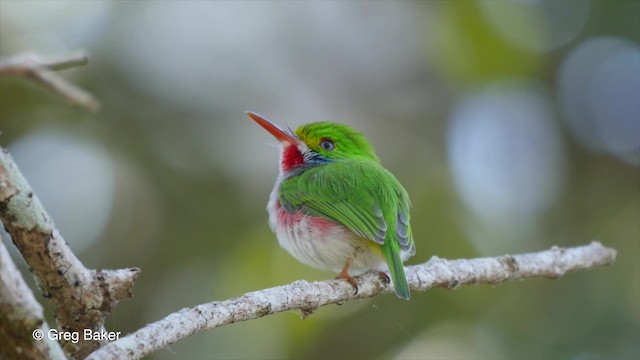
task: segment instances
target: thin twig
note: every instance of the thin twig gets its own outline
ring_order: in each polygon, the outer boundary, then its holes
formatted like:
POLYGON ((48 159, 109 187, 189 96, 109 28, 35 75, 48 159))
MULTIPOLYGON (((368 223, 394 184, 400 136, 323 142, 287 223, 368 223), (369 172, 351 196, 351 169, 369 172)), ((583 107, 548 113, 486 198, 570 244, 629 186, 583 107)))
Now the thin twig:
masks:
MULTIPOLYGON (((73 253, 60 234, 46 211, 9 154, 3 148, 0 152, 0 220, 34 275, 44 297, 50 301, 59 330, 67 332, 102 331, 105 318, 120 300, 131 296, 133 284, 140 270, 136 268, 98 271, 86 268, 73 253)), ((61 344, 65 352, 75 358, 82 358, 107 342, 102 340, 80 338, 77 342, 68 341, 61 344)))
POLYGON ((69 82, 53 71, 84 65, 88 64, 88 57, 83 51, 76 51, 65 54, 44 56, 32 52, 28 52, 12 56, 4 59, 0 59, 0 76, 13 75, 26 77, 36 82, 61 95, 74 104, 85 107, 91 111, 95 112, 100 106, 99 102, 87 91, 69 82))
MULTIPOLYGON (((332 280, 315 282, 297 281, 291 284, 248 293, 238 298, 208 303, 181 310, 102 347, 86 358, 93 360, 122 359, 138 359, 179 340, 199 332, 276 313, 298 309, 304 318, 319 307, 393 292, 392 286, 384 281, 377 273, 369 272, 357 278, 359 291, 354 295, 352 286, 341 280, 332 280)), ((598 241, 588 245, 570 248, 555 247, 542 252, 486 258, 455 260, 446 260, 434 257, 426 263, 407 267, 406 272, 411 291, 425 291, 436 287, 454 289, 464 285, 479 284, 496 284, 506 281, 533 277, 558 278, 570 271, 583 270, 612 264, 616 256, 616 250, 602 246, 598 241)))
POLYGON ((88 55, 83 51, 77 50, 68 53, 52 55, 43 55, 33 52, 27 52, 11 56, 5 59, 0 59, 0 69, 8 73, 18 73, 23 70, 23 64, 28 63, 35 63, 39 65, 55 71, 79 66, 88 65, 88 55))

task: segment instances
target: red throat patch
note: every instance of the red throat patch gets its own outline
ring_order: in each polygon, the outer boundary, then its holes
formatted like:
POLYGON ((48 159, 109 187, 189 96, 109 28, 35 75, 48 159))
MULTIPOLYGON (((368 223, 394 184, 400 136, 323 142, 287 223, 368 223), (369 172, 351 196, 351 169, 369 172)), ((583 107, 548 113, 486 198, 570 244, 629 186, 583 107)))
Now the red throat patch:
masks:
POLYGON ((287 171, 297 166, 304 164, 304 159, 302 154, 299 150, 297 146, 293 144, 286 144, 282 151, 281 158, 281 164, 280 164, 282 171, 287 171))

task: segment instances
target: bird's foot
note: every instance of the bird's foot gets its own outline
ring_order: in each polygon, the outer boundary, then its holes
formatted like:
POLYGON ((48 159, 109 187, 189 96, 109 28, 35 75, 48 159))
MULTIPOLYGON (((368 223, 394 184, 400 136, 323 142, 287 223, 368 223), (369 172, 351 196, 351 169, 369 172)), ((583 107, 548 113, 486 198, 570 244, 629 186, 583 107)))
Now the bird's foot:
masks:
POLYGON ((358 287, 357 283, 354 278, 350 276, 348 270, 352 260, 352 258, 349 258, 345 263, 343 267, 341 272, 336 276, 336 279, 344 279, 353 287, 355 296, 358 292, 358 287))
POLYGON ((388 274, 387 276, 387 273, 383 271, 379 271, 378 273, 379 277, 384 284, 387 285, 391 283, 391 279, 390 278, 388 274))
POLYGON ((347 273, 343 271, 336 276, 336 279, 343 279, 347 281, 353 288, 354 290, 354 294, 352 295, 356 295, 358 292, 358 286, 356 280, 347 273))

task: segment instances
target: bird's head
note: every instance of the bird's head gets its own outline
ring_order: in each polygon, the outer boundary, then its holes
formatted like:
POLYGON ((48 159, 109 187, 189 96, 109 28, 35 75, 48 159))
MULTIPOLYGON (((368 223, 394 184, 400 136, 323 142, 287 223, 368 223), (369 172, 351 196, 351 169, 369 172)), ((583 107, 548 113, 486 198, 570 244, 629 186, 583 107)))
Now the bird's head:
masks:
POLYGON ((282 144, 281 163, 281 172, 287 172, 301 166, 308 166, 321 165, 333 161, 345 159, 365 159, 379 161, 372 147, 364 136, 353 128, 343 124, 328 122, 318 122, 302 125, 294 131, 283 129, 262 116, 252 112, 247 112, 247 115, 268 131, 282 144))

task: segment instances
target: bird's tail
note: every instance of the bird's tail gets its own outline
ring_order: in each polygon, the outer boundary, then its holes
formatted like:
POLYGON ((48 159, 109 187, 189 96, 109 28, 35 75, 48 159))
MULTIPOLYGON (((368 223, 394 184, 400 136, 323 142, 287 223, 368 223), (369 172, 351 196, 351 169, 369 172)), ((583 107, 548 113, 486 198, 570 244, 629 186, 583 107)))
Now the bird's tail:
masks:
POLYGON ((396 295, 400 298, 408 300, 410 299, 410 293, 406 277, 402 260, 400 256, 400 248, 398 242, 388 238, 383 246, 383 250, 388 267, 390 272, 396 295))

